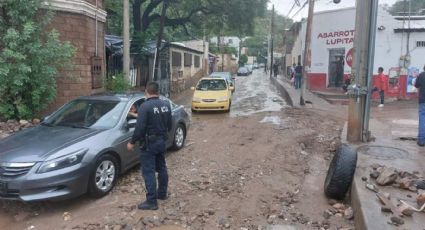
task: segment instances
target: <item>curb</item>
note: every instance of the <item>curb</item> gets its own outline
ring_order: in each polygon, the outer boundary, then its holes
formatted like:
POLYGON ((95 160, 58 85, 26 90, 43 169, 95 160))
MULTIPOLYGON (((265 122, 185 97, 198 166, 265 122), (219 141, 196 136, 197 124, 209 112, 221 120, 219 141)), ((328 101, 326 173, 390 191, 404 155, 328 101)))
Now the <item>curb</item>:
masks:
POLYGON ((291 97, 288 92, 283 85, 279 83, 277 79, 273 77, 270 77, 270 79, 272 82, 276 87, 280 93, 281 95, 285 100, 288 105, 292 107, 294 106, 293 101, 291 97))

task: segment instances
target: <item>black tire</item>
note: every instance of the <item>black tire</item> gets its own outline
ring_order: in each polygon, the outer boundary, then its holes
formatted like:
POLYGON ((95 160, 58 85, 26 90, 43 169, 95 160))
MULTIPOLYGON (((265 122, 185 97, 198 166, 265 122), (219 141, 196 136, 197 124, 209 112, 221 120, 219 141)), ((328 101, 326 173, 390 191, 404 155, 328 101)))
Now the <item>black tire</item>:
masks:
POLYGON ((184 147, 185 142, 186 138, 186 131, 185 127, 181 124, 178 124, 174 133, 173 140, 173 144, 172 149, 177 151, 184 147), (183 135, 182 137, 180 136, 183 135), (181 138, 183 139, 180 139, 181 138))
POLYGON ((231 100, 229 103, 229 108, 226 110, 224 111, 227 113, 229 113, 231 108, 231 100))
POLYGON ((325 195, 329 198, 340 200, 344 199, 344 198, 350 187, 352 183, 356 167, 357 161, 357 152, 350 148, 347 144, 344 144, 339 147, 332 160, 330 164, 324 185, 324 189, 325 195))
POLYGON ((97 159, 96 162, 91 170, 90 175, 88 186, 88 193, 91 197, 98 198, 102 197, 109 193, 115 185, 117 181, 119 173, 119 165, 117 159, 113 156, 109 154, 104 154, 97 159), (96 184, 98 178, 96 178, 96 172, 102 163, 112 163, 114 167, 114 176, 110 188, 108 185, 108 188, 103 190, 99 188, 96 184))

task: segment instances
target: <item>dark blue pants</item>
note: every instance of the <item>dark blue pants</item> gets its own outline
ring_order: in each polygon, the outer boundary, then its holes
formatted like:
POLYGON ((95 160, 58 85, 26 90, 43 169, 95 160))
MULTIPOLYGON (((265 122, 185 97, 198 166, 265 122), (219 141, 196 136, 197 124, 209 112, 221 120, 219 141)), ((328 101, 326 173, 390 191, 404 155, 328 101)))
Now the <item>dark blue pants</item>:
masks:
POLYGON ((385 93, 384 95, 384 90, 380 90, 376 87, 372 89, 372 93, 379 91, 380 97, 380 104, 384 104, 384 97, 385 93))
POLYGON ((425 144, 425 103, 420 103, 419 106, 419 122, 418 139, 418 143, 423 144, 425 144))
POLYGON ((301 88, 301 85, 302 75, 297 73, 296 75, 295 73, 295 88, 297 89, 301 88))
POLYGON ((157 196, 167 196, 168 180, 168 174, 165 159, 166 145, 166 141, 162 139, 158 139, 149 143, 146 149, 142 149, 140 156, 141 167, 142 175, 144 179, 147 193, 146 194, 146 199, 149 203, 156 204, 157 200, 157 196), (157 184, 155 172, 159 173, 158 174, 158 190, 157 188, 157 184))

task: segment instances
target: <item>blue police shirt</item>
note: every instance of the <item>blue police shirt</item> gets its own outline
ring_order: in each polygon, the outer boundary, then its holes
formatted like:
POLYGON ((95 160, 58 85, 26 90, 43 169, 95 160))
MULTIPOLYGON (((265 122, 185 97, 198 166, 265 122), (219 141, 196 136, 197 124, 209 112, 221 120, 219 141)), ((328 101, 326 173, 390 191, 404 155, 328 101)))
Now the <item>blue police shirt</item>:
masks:
POLYGON ((171 131, 172 125, 172 121, 171 108, 169 103, 156 97, 150 98, 139 107, 137 121, 136 125, 135 130, 132 137, 131 142, 133 144, 138 141, 145 138, 147 135, 151 135, 162 136, 166 139, 168 131, 171 131))

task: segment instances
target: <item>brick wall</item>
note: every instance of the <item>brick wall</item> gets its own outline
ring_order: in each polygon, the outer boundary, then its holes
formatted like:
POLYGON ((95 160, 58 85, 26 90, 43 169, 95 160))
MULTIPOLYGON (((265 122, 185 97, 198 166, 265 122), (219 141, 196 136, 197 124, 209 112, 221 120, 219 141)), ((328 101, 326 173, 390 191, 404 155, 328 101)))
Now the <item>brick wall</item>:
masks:
MULTIPOLYGON (((67 102, 77 97, 103 91, 103 89, 92 89, 91 57, 95 56, 96 48, 96 24, 94 19, 84 15, 66 12, 57 11, 51 23, 51 27, 57 30, 60 34, 60 39, 63 41, 70 41, 75 48, 75 55, 72 69, 62 70, 57 79, 57 98, 49 107, 45 113, 48 113, 53 111, 67 102)), ((98 45, 98 56, 104 58, 102 63, 103 77, 105 72, 104 50, 104 23, 98 21, 98 35, 97 39, 98 45)), ((96 0, 86 0, 94 5, 96 0)), ((103 1, 99 0, 98 5, 103 1)))

